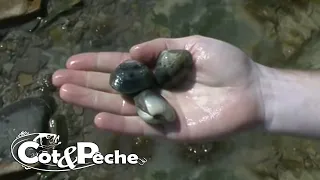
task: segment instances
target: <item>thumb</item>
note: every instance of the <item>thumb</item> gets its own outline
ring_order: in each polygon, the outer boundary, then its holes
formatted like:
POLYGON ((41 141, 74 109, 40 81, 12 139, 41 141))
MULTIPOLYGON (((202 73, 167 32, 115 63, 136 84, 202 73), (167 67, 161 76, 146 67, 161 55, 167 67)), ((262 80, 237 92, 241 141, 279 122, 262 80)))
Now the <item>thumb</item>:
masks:
POLYGON ((130 54, 132 58, 143 62, 147 64, 154 62, 161 52, 161 51, 165 50, 176 49, 184 49, 189 50, 196 42, 195 40, 197 39, 196 36, 187 36, 189 37, 177 38, 159 38, 149 41, 133 46, 130 50, 130 54))

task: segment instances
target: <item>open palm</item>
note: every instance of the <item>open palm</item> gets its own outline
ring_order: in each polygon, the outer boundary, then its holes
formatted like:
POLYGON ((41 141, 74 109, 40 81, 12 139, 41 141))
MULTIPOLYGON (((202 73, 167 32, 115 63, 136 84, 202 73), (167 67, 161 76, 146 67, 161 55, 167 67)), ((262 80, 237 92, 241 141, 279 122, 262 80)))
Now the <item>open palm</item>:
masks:
POLYGON ((94 53, 85 53, 72 56, 67 63, 67 69, 63 70, 58 70, 53 77, 53 83, 60 88, 60 95, 63 100, 70 103, 101 111, 95 118, 95 123, 98 128, 102 128, 111 131, 135 135, 162 136, 170 139, 181 140, 200 140, 218 138, 229 134, 258 123, 261 118, 261 98, 258 78, 259 74, 257 66, 247 55, 237 48, 227 43, 215 39, 199 36, 191 36, 183 38, 167 39, 162 38, 150 41, 134 46, 129 53, 108 52, 94 53), (173 105, 177 112, 179 117, 176 124, 170 124, 160 129, 146 123, 137 116, 134 105, 123 99, 121 95, 114 91, 110 86, 108 82, 110 74, 122 61, 131 58, 135 59, 147 64, 155 60, 159 53, 166 49, 185 49, 190 51, 193 56, 195 64, 195 71, 190 74, 190 78, 180 85, 185 90, 173 91, 163 90, 162 95, 173 105))

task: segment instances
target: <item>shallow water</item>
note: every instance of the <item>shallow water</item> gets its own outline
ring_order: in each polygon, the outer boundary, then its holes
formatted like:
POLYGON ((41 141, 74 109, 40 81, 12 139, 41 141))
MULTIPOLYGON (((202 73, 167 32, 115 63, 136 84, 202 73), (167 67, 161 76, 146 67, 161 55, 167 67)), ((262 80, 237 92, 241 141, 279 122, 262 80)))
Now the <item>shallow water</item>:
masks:
MULTIPOLYGON (((244 8, 244 1, 240 0, 129 0, 86 0, 83 7, 75 9, 67 14, 61 15, 47 26, 32 32, 27 31, 34 26, 36 20, 10 28, 0 44, 0 62, 3 67, 1 79, 4 83, 0 87, 3 91, 2 96, 4 106, 29 94, 33 83, 32 79, 40 78, 45 74, 64 67, 68 57, 77 53, 93 51, 126 51, 134 44, 160 37, 181 37, 196 34, 207 36, 223 40, 238 46, 256 61, 269 66, 316 69, 320 67, 320 62, 318 57, 320 45, 317 35, 320 23, 315 21, 320 14, 320 6, 314 3, 310 7, 297 11, 316 25, 304 24, 305 20, 295 24, 290 23, 290 16, 279 16, 283 26, 277 28, 275 33, 273 23, 262 22, 258 20, 244 8), (27 55, 37 54, 28 60, 28 68, 16 65, 27 55), (285 37, 289 29, 293 29, 303 35, 297 41, 295 36, 285 37), (38 73, 33 67, 37 64, 45 64, 38 73), (20 73, 26 70, 30 73, 20 73), (314 9, 311 13, 308 8, 314 9)), ((279 179, 320 179, 320 166, 319 143, 315 141, 291 137, 273 136, 255 131, 244 133, 221 142, 206 143, 202 149, 197 145, 191 145, 198 148, 196 153, 188 151, 189 145, 175 143, 162 140, 154 140, 142 137, 142 143, 136 138, 112 134, 96 129, 92 123, 95 112, 63 103, 56 95, 56 99, 60 104, 59 111, 63 114, 67 115, 71 137, 70 143, 78 141, 88 141, 97 143, 103 154, 112 149, 119 149, 123 152, 136 152, 142 156, 150 158, 144 166, 114 166, 100 165, 81 170, 58 174, 54 179, 102 179, 167 180, 204 180, 208 179, 225 180, 244 179, 248 180, 279 179)), ((56 12, 60 7, 64 7, 63 0, 49 1, 48 14, 56 12)), ((253 8, 257 11, 266 6, 262 5, 253 8)), ((271 3, 280 4, 280 1, 267 1, 271 3)), ((6 31, 4 28, 0 33, 6 31)))

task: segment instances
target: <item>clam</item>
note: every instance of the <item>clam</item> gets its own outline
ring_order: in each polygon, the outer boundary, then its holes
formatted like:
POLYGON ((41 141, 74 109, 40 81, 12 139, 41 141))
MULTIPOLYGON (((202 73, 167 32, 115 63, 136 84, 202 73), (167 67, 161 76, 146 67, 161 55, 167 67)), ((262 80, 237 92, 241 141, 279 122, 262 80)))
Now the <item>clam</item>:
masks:
POLYGON ((137 113, 142 119, 148 123, 153 124, 162 124, 168 122, 173 122, 176 118, 176 114, 174 109, 167 101, 167 100, 160 95, 148 89, 143 91, 134 97, 134 101, 137 109, 137 113))
POLYGON ((159 56, 153 71, 143 64, 135 60, 127 60, 122 63, 111 73, 109 82, 111 87, 121 94, 129 95, 132 97, 136 107, 137 114, 146 122, 150 124, 162 124, 175 121, 177 117, 175 110, 166 99, 159 94, 152 90, 156 87, 161 88, 167 88, 172 87, 182 81, 192 69, 193 61, 191 53, 186 50, 164 50, 159 56))
POLYGON ((156 66, 155 67, 154 72, 157 82, 160 86, 164 88, 168 88, 172 87, 177 84, 178 84, 178 82, 183 80, 192 69, 193 61, 192 56, 190 52, 186 50, 164 50, 166 51, 162 51, 157 60, 156 66))
POLYGON ((152 87, 155 83, 154 75, 153 74, 151 70, 145 65, 135 60, 126 60, 117 67, 114 72, 111 73, 109 82, 111 87, 117 91, 122 94, 128 95, 135 94, 141 92, 141 91, 152 87))

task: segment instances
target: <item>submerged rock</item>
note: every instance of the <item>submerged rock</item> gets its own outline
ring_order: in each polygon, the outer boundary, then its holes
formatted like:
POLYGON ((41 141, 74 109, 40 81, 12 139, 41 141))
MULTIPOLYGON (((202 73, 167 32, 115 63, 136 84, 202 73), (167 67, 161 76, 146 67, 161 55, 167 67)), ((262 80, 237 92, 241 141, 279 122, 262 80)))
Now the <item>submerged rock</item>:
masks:
POLYGON ((11 1, 5 0, 0 0, 0 20, 3 20, 11 18, 26 15, 35 12, 41 8, 41 0, 31 0, 33 1, 27 0, 9 0, 11 1))
POLYGON ((49 96, 44 96, 42 97, 30 97, 16 102, 4 107, 0 111, 0 165, 1 169, 0 171, 0 175, 10 172, 21 170, 15 165, 16 163, 11 155, 10 148, 12 142, 22 131, 26 131, 30 133, 34 133, 47 132, 48 128, 48 122, 56 108, 56 104, 54 99, 49 96))
POLYGON ((16 63, 15 66, 18 72, 21 72, 29 74, 33 74, 38 72, 40 68, 40 64, 42 56, 42 50, 39 48, 31 48, 26 52, 26 56, 23 58, 19 58, 16 63))

